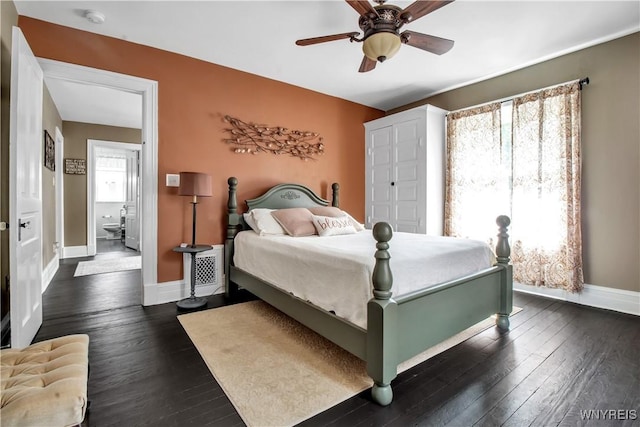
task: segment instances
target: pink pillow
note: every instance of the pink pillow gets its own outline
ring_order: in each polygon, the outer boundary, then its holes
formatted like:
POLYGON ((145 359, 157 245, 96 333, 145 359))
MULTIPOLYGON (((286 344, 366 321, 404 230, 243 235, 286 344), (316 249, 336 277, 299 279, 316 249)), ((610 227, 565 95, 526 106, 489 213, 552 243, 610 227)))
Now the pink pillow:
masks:
POLYGON ((336 207, 325 206, 327 207, 317 207, 309 208, 309 210, 312 214, 320 216, 334 217, 338 217, 347 216, 351 221, 353 226, 356 231, 360 231, 364 230, 364 226, 361 224, 350 215, 346 212, 336 207))
POLYGON ((313 223, 320 236, 331 236, 349 234, 354 234, 357 232, 352 223, 350 218, 346 215, 339 217, 322 216, 312 215, 313 223))
POLYGON ((288 234, 295 237, 308 236, 316 234, 316 229, 313 224, 311 212, 305 208, 289 208, 272 211, 271 214, 280 225, 286 232, 288 234))

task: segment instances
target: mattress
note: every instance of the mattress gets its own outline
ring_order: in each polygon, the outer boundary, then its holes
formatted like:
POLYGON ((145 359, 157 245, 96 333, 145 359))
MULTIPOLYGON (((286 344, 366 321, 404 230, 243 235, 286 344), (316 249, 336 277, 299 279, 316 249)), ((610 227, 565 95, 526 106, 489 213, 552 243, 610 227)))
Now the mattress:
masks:
MULTIPOLYGON (((325 237, 316 236, 294 237, 284 235, 272 236, 260 236, 252 231, 239 232, 235 239, 234 262, 235 266, 297 297, 335 314, 341 318, 365 329, 367 324, 366 305, 373 295, 371 278, 375 262, 376 242, 370 229, 353 234, 325 237)), ((393 276, 392 297, 409 293, 471 274, 490 267, 494 264, 495 258, 492 250, 486 243, 474 240, 396 232, 389 243, 390 263, 393 276)))

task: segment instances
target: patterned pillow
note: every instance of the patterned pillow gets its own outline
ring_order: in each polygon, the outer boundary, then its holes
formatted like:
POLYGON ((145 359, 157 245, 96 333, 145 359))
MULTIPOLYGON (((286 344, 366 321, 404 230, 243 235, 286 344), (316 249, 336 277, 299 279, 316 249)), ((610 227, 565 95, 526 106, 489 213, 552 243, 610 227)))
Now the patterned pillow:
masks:
POLYGON ((357 232, 352 223, 350 218, 346 215, 339 217, 323 216, 313 215, 313 224, 320 236, 330 236, 350 234, 355 234, 357 232))
POLYGON ((280 225, 286 232, 288 234, 295 237, 308 236, 316 234, 316 229, 313 224, 311 212, 305 208, 288 208, 271 211, 271 214, 280 225))
POLYGON ((365 229, 363 225, 356 220, 350 215, 346 212, 336 207, 325 206, 327 207, 317 207, 309 208, 310 212, 315 215, 331 217, 337 217, 348 216, 352 223, 356 231, 361 231, 365 229))

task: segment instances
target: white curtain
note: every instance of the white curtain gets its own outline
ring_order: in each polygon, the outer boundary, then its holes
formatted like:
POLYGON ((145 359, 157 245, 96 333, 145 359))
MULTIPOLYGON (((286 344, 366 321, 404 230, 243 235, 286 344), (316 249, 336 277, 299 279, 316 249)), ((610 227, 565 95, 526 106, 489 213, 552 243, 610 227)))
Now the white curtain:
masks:
POLYGON ((509 214, 509 196, 508 181, 505 176, 511 164, 505 166, 501 140, 501 103, 495 103, 467 110, 451 113, 447 117, 447 156, 445 194, 445 235, 486 240, 490 243, 497 232, 495 221, 498 215, 509 214))
POLYGON ((515 98, 512 103, 511 123, 501 120, 501 111, 508 111, 507 107, 497 103, 452 113, 447 116, 447 140, 448 146, 445 199, 445 235, 485 240, 491 243, 496 233, 495 218, 501 214, 508 214, 512 220, 510 231, 515 282, 564 289, 577 293, 583 288, 582 250, 580 216, 581 167, 580 152, 580 89, 577 81, 515 98))
POLYGON ((576 293, 583 288, 582 248, 580 207, 581 177, 580 137, 581 95, 578 81, 513 99, 513 220, 512 234, 514 280, 527 284, 565 289, 576 293))

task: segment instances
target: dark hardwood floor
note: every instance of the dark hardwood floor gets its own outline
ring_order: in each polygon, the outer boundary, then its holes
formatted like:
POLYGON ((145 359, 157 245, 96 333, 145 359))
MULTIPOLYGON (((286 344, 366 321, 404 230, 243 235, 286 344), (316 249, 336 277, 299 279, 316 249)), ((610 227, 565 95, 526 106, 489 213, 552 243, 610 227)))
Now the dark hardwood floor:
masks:
MULTIPOLYGON (((136 254, 140 254, 132 249, 127 248, 122 240, 118 239, 96 239, 96 252, 99 254, 114 252, 126 252, 133 255, 136 254)), ((118 255, 122 257, 122 254, 118 255)))
MULTIPOLYGON (((511 318, 512 329, 502 336, 492 328, 437 356, 399 375, 394 382, 394 403, 383 408, 371 403, 366 391, 304 422, 305 426, 407 426, 473 426, 640 425, 640 318, 517 293, 514 303, 524 309, 511 318), (581 410, 635 410, 635 419, 601 421, 586 422, 581 417, 581 410)), ((76 333, 89 333, 91 371, 88 388, 91 407, 84 424, 90 426, 242 426, 243 422, 211 374, 176 318, 178 313, 174 303, 147 307, 141 307, 139 270, 72 278, 78 260, 65 260, 43 297, 44 321, 35 341, 76 333)), ((221 296, 210 297, 209 308, 226 304, 221 296)), ((124 250, 95 256, 127 256, 132 254, 124 250)), ((633 418, 633 412, 627 412, 627 418, 633 418)), ((619 419, 625 412, 615 412, 619 419)))

